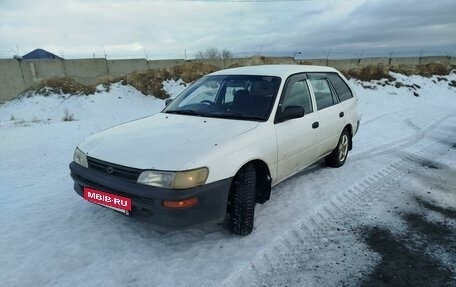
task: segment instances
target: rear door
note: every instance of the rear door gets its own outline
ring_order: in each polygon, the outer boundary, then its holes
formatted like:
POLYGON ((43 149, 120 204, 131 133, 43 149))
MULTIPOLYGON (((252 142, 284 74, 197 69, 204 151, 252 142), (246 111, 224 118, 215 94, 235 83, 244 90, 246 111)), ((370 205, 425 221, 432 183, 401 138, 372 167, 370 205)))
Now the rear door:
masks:
POLYGON ((341 104, 328 79, 326 74, 308 73, 308 78, 316 103, 317 111, 319 119, 319 129, 321 141, 320 156, 325 155, 332 151, 337 145, 341 133, 345 123, 344 119, 345 115, 344 107, 341 104))
POLYGON ((338 97, 341 102, 342 108, 345 114, 343 118, 344 118, 345 125, 351 124, 355 132, 357 128, 357 121, 359 120, 358 115, 357 104, 357 100, 354 96, 354 94, 350 87, 340 75, 336 73, 327 73, 327 76, 332 85, 338 97))
POLYGON ((281 181, 290 175, 295 173, 306 166, 314 162, 318 157, 320 153, 319 146, 320 138, 318 126, 318 116, 315 110, 315 106, 312 100, 305 74, 298 74, 290 77, 285 84, 278 108, 278 112, 282 111, 288 106, 300 106, 304 107, 305 113, 304 117, 295 119, 288 120, 284 122, 276 122, 275 126, 277 138, 278 150, 278 171, 277 180, 281 181))

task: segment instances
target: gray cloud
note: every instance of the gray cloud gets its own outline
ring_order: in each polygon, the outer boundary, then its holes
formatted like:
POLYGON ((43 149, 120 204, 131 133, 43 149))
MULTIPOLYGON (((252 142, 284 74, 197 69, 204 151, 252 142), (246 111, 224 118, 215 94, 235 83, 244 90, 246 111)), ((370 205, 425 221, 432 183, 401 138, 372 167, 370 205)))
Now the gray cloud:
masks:
POLYGON ((456 20, 453 14, 456 10, 456 2, 447 0, 429 2, 425 1, 392 1, 352 0, 302 1, 252 2, 166 1, 60 0, 42 1, 20 0, 0 2, 0 57, 11 57, 17 44, 22 54, 39 47, 67 57, 89 57, 94 53, 100 57, 106 52, 111 58, 134 57, 144 57, 146 51, 151 58, 184 58, 184 49, 190 57, 199 50, 212 46, 231 49, 236 55, 245 56, 257 53, 290 56, 295 51, 302 51, 304 56, 309 55, 322 56, 324 51, 331 50, 333 54, 356 53, 363 50, 367 53, 387 53, 391 51, 447 51, 456 53, 456 20))

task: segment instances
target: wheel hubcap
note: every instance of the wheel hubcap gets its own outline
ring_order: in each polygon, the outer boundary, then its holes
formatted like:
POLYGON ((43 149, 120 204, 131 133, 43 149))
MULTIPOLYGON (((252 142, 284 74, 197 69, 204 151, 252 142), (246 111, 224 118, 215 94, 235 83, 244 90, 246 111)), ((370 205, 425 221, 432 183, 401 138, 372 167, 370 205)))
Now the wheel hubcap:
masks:
POLYGON ((344 134, 341 139, 341 140, 339 144, 339 160, 340 162, 344 161, 347 155, 348 151, 348 136, 344 134))

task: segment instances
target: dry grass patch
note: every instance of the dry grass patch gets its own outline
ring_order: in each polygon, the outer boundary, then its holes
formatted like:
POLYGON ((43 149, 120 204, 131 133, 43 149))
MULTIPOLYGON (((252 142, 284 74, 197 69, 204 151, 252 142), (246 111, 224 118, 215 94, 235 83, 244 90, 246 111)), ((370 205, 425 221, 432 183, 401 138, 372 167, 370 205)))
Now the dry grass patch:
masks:
POLYGON ((412 75, 418 75, 426 77, 430 77, 434 75, 447 75, 451 72, 452 67, 448 65, 440 63, 428 63, 430 64, 412 66, 408 65, 402 65, 394 66, 390 67, 390 71, 398 73, 409 76, 412 75))
POLYGON ((438 63, 433 63, 429 64, 417 66, 413 65, 403 65, 389 66, 381 64, 375 65, 369 65, 364 67, 347 70, 340 70, 347 78, 354 78, 362 81, 366 81, 379 80, 385 78, 389 79, 391 82, 395 80, 389 74, 389 72, 393 72, 402 74, 407 76, 414 75, 418 75, 426 77, 430 77, 434 75, 447 75, 451 72, 451 67, 447 65, 438 63))
MULTIPOLYGON (((154 96, 160 99, 165 99, 170 96, 163 88, 163 82, 172 79, 176 80, 181 79, 186 83, 190 83, 207 74, 220 70, 221 68, 207 62, 197 60, 195 61, 189 61, 184 64, 164 69, 156 69, 131 73, 125 76, 104 79, 93 85, 85 85, 80 83, 69 77, 57 77, 44 80, 32 86, 22 93, 22 95, 30 96, 34 93, 40 94, 45 96, 53 94, 88 95, 93 94, 97 92, 96 86, 102 84, 105 90, 109 92, 111 88, 111 84, 119 82, 124 85, 130 85, 138 90, 145 95, 149 95, 154 96)), ((448 75, 452 67, 447 65, 434 63, 418 66, 412 65, 405 65, 389 66, 383 64, 371 65, 340 71, 347 77, 369 82, 373 80, 379 80, 385 78, 392 82, 396 80, 388 74, 390 71, 400 73, 406 75, 419 75, 429 77, 433 75, 448 75)), ((275 60, 262 56, 254 56, 242 62, 232 64, 229 68, 251 65, 273 64, 275 60)), ((303 60, 297 63, 304 65, 312 65, 312 62, 303 60)), ((452 81, 449 86, 456 86, 452 81)))
POLYGON ((399 65, 391 66, 389 70, 392 72, 398 73, 401 74, 408 76, 415 74, 417 74, 416 66, 406 65, 400 64, 402 65, 399 65))
POLYGON ((170 96, 163 88, 163 82, 172 79, 176 80, 181 79, 188 84, 205 75, 220 69, 216 66, 199 61, 193 61, 195 62, 190 62, 167 69, 157 69, 140 72, 135 72, 126 76, 122 83, 127 84, 132 86, 146 95, 151 95, 164 100, 170 96))
POLYGON ((422 76, 429 77, 433 76, 434 75, 448 75, 451 70, 451 68, 447 65, 439 63, 430 63, 428 64, 419 66, 418 69, 418 74, 422 76))
POLYGON ((149 70, 141 72, 135 72, 127 75, 124 81, 122 81, 122 84, 127 84, 132 86, 141 92, 145 95, 152 95, 158 98, 163 99, 167 98, 170 96, 163 90, 163 86, 162 82, 172 78, 171 74, 167 70, 163 69, 158 69, 154 70, 149 70))
POLYGON ((236 68, 241 67, 243 66, 239 63, 235 63, 230 65, 229 64, 228 68, 236 68))
POLYGON ((64 116, 62 120, 65 121, 73 121, 74 119, 74 115, 67 110, 69 109, 65 109, 64 114, 64 116))
POLYGON ((302 60, 298 62, 298 64, 303 65, 312 65, 314 64, 310 61, 302 61, 302 60))
POLYGON ((188 62, 182 65, 174 66, 176 67, 171 68, 172 74, 172 79, 182 79, 184 82, 189 83, 194 81, 207 74, 220 70, 220 68, 214 65, 210 64, 200 61, 191 61, 193 62, 188 62))
POLYGON ((34 92, 46 96, 56 93, 57 94, 87 95, 95 93, 96 89, 94 85, 90 86, 81 84, 77 82, 71 77, 63 76, 65 77, 57 77, 51 78, 41 81, 27 89, 23 94, 30 94, 30 92, 34 92))
POLYGON ((384 78, 388 78, 389 77, 388 72, 388 68, 381 64, 377 64, 379 65, 370 65, 359 68, 356 68, 348 70, 342 70, 341 72, 348 78, 354 78, 363 81, 379 80, 384 78))

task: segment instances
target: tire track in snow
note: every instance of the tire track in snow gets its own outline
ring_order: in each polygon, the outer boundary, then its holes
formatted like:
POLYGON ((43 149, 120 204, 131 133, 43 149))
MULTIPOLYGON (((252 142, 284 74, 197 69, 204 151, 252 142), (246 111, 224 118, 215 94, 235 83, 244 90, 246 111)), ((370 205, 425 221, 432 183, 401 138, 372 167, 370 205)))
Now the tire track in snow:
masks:
POLYGON ((402 113, 408 111, 419 110, 416 108, 412 108, 414 109, 406 109, 394 111, 378 115, 370 119, 365 121, 366 122, 362 122, 362 125, 366 125, 376 121, 382 118, 395 114, 402 113))
POLYGON ((404 120, 405 124, 414 130, 413 134, 395 141, 385 143, 360 152, 355 152, 350 155, 350 159, 355 161, 391 153, 393 152, 412 145, 418 142, 423 139, 426 134, 430 131, 434 129, 442 123, 447 119, 451 117, 455 117, 455 114, 451 114, 440 117, 436 120, 430 124, 426 128, 420 129, 419 127, 412 123, 411 119, 404 120))
MULTIPOLYGON (((414 168, 422 155, 437 157, 445 154, 448 150, 447 138, 426 145, 416 152, 404 156, 380 171, 370 176, 340 193, 314 213, 303 219, 282 236, 272 242, 255 258, 243 266, 224 283, 225 286, 279 286, 290 285, 294 286, 323 285, 328 286, 353 285, 370 270, 378 259, 364 244, 359 242, 355 235, 350 229, 353 223, 362 224, 363 218, 372 207, 384 201, 384 197, 400 197, 395 188, 398 184, 407 184, 407 168, 414 168), (324 276, 329 272, 333 276, 324 276), (352 263, 348 261, 355 259, 352 263)), ((436 126, 447 117, 443 117, 432 124, 429 128, 436 126)))

